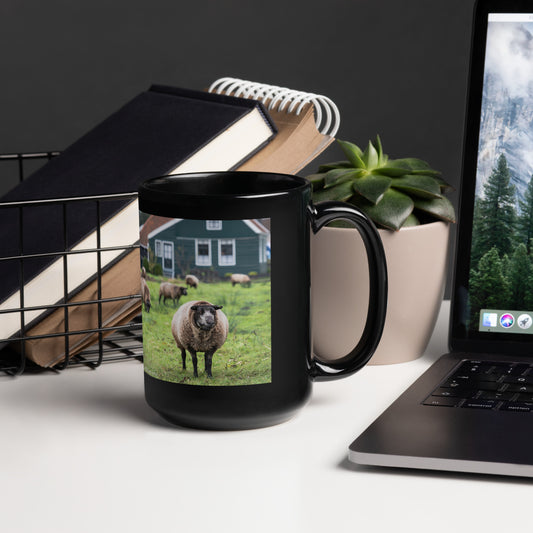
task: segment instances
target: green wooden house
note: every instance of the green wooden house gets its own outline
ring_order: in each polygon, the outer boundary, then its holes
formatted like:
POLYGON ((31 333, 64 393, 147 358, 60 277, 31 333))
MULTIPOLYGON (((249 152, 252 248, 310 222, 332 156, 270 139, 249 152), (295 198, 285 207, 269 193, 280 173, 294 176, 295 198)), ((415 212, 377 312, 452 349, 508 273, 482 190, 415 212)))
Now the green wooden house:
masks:
POLYGON ((147 245, 156 261, 162 265, 164 276, 171 278, 182 277, 190 273, 202 276, 202 272, 215 272, 222 278, 228 273, 243 273, 256 272, 264 275, 267 271, 270 246, 270 233, 266 226, 258 220, 211 220, 169 219, 147 234, 147 245))

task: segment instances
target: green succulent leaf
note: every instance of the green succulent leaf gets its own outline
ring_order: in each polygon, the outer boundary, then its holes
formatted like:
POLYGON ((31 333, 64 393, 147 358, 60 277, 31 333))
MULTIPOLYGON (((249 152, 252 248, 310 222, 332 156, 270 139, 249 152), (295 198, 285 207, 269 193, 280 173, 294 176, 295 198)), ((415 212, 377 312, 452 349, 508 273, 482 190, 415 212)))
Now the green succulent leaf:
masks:
POLYGON ((436 180, 440 187, 441 191, 441 193, 452 192, 456 189, 452 186, 442 178, 437 176, 433 178, 436 180))
POLYGON ((440 176, 441 172, 432 169, 428 163, 420 159, 414 158, 403 158, 401 159, 389 160, 388 165, 395 168, 403 168, 408 171, 410 171, 406 173, 413 174, 422 174, 434 176, 440 176))
POLYGON ((389 161, 389 165, 396 167, 404 168, 410 170, 431 170, 430 166, 427 162, 420 159, 414 158, 402 158, 389 161))
POLYGON ((357 195, 352 198, 352 203, 359 207, 376 223, 388 229, 399 230, 412 212, 414 207, 414 203, 412 199, 403 193, 390 188, 385 193, 382 199, 377 205, 373 205, 362 197, 357 195))
POLYGON ((440 176, 441 174, 439 171, 431 169, 422 169, 418 170, 414 169, 416 170, 411 170, 409 173, 413 175, 423 175, 430 176, 435 178, 440 176))
POLYGON ((333 187, 321 189, 313 193, 313 199, 315 202, 328 201, 347 201, 353 196, 352 181, 347 181, 333 187))
POLYGON ((352 169, 335 169, 328 171, 325 175, 324 183, 324 187, 327 188, 337 185, 349 180, 353 180, 359 178, 363 174, 368 172, 363 169, 352 169))
POLYGON ((440 198, 432 199, 419 199, 415 200, 415 207, 422 211, 430 214, 435 218, 449 222, 455 222, 455 212, 452 204, 445 196, 440 198))
POLYGON ((386 176, 382 176, 374 174, 370 174, 354 181, 353 184, 353 190, 374 204, 376 204, 381 201, 385 193, 390 187, 393 180, 386 176))
POLYGON ((392 177, 400 177, 405 175, 409 173, 410 171, 402 167, 395 167, 391 166, 390 167, 388 163, 384 166, 379 167, 379 174, 384 175, 392 177))
POLYGON ((362 159, 363 157, 363 153, 359 147, 352 143, 347 141, 337 140, 338 143, 349 161, 353 167, 358 168, 366 168, 366 167, 362 159))
POLYGON ((314 191, 320 189, 324 187, 325 175, 325 173, 315 173, 317 174, 312 174, 305 177, 311 182, 314 191))
POLYGON ((403 222, 402 228, 409 227, 417 226, 421 224, 419 219, 414 215, 416 214, 411 213, 407 218, 404 223, 403 222))
POLYGON ((378 165, 381 167, 384 163, 384 158, 389 158, 383 152, 383 150, 381 140, 379 134, 378 134, 374 142, 374 145, 377 151, 378 155, 378 165))
POLYGON ((440 186, 436 180, 433 177, 425 175, 416 175, 407 175, 393 180, 392 187, 416 196, 429 199, 442 197, 440 186))
POLYGON ((358 206, 377 224, 383 227, 397 230, 403 227, 422 224, 436 219, 455 221, 454 209, 451 203, 443 194, 454 189, 440 177, 441 173, 431 167, 426 161, 416 158, 407 158, 391 159, 384 153, 380 137, 378 134, 374 140, 369 141, 364 151, 352 142, 337 140, 347 159, 320 165, 319 172, 308 177, 313 187, 313 199, 317 202, 326 200, 349 201, 358 206))
POLYGON ((379 156, 378 152, 370 140, 366 149, 363 155, 362 160, 365 165, 367 169, 374 169, 379 166, 379 156))
POLYGON ((348 161, 337 161, 339 162, 334 162, 320 165, 318 170, 320 173, 329 171, 330 170, 340 168, 353 168, 351 163, 348 161))

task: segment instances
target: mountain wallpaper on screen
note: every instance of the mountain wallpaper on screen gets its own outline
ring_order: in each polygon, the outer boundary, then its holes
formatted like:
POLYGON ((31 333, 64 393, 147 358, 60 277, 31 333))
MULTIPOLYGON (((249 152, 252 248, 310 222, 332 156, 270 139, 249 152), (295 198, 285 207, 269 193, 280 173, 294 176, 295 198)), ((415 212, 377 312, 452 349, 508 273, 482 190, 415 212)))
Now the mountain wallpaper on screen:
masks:
POLYGON ((487 37, 487 50, 481 116, 475 203, 469 284, 470 304, 469 329, 478 331, 480 309, 533 310, 533 264, 532 260, 533 222, 533 24, 517 22, 490 22, 487 37))
POLYGON ((522 197, 533 171, 533 23, 491 22, 488 30, 486 63, 483 96, 476 189, 477 194, 481 194, 483 186, 501 154, 505 154, 511 175, 511 181, 516 188, 518 195, 522 197))

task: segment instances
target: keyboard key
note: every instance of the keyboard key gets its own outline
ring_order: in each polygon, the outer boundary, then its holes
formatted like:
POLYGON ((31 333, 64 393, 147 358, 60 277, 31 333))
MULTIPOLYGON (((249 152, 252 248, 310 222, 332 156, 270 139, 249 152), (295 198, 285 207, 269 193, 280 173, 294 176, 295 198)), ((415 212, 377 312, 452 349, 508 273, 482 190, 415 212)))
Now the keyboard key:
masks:
MULTIPOLYGON (((472 390, 474 388, 479 388, 479 382, 475 380, 469 381, 471 380, 459 380, 451 379, 440 385, 441 388, 459 389, 463 390, 464 389, 472 390)), ((499 388, 502 384, 495 384, 495 389, 499 388)))
POLYGON ((462 398, 437 397, 431 396, 423 402, 424 405, 437 406, 454 407, 458 405, 462 400, 462 398))
POLYGON ((528 393, 533 393, 533 385, 510 384, 509 384, 505 390, 505 391, 509 392, 528 393))
POLYGON ((522 375, 524 373, 530 369, 530 365, 526 364, 515 364, 508 372, 509 375, 518 376, 522 375))
POLYGON ((521 402, 533 402, 533 394, 530 394, 525 393, 521 394, 518 394, 516 400, 516 401, 521 402))
POLYGON ((474 399, 468 400, 462 405, 463 408, 486 409, 491 409, 495 407, 498 402, 494 400, 489 400, 474 399))
POLYGON ((476 378, 477 377, 470 374, 454 374, 452 379, 455 381, 464 382, 469 380, 474 381, 476 378))
POLYGON ((456 389, 452 388, 437 388, 432 394, 432 396, 445 397, 471 398, 479 391, 461 388, 456 389))
POLYGON ((533 385, 533 375, 529 375, 523 376, 524 375, 520 376, 508 376, 504 377, 503 382, 505 383, 524 384, 529 385, 533 385))
POLYGON ((523 412, 531 412, 533 409, 533 402, 505 402, 501 405, 500 410, 508 411, 523 412))
POLYGON ((487 391, 483 391, 479 394, 478 399, 489 400, 497 400, 501 401, 506 400, 512 400, 517 394, 513 392, 501 392, 487 391))
POLYGON ((494 382, 480 381, 475 384, 475 385, 479 390, 490 391, 497 391, 501 389, 503 385, 499 383, 494 382))
POLYGON ((494 382, 498 381, 502 378, 502 374, 498 373, 489 373, 485 374, 479 374, 479 378, 486 382, 494 382))

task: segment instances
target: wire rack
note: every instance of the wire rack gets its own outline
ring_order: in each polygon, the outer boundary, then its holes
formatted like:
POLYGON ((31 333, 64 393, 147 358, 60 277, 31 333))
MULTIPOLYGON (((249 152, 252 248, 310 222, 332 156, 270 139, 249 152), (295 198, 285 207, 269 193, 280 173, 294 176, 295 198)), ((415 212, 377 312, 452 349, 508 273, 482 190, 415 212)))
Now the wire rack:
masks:
MULTIPOLYGON (((134 199, 137 193, 119 194, 20 202, 0 202, 0 213, 6 209, 9 216, 18 217, 20 240, 17 253, 0 254, 0 262, 8 262, 9 268, 18 269, 20 282, 19 290, 20 298, 17 306, 0 310, 0 321, 6 313, 17 314, 20 328, 16 334, 0 340, 0 372, 14 376, 26 373, 46 370, 27 357, 27 342, 43 339, 60 338, 65 351, 60 363, 45 369, 58 372, 75 365, 85 365, 93 369, 106 362, 134 359, 142 361, 142 332, 140 315, 126 324, 104 327, 102 306, 115 301, 140 300, 140 294, 130 294, 109 298, 102 297, 102 276, 104 272, 101 255, 112 250, 125 253, 139 247, 138 244, 106 248, 101 246, 101 229, 100 210, 103 202, 134 199), (47 253, 33 254, 25 253, 22 238, 27 210, 52 205, 62 210, 63 218, 62 228, 58 230, 64 232, 64 250, 47 253), (25 306, 24 268, 28 261, 44 257, 62 261, 63 283, 60 289, 63 295, 60 301, 51 305, 32 307, 25 306), (67 258, 76 253, 96 253, 96 274, 97 298, 69 301, 67 258), (96 247, 73 252, 67 245, 67 209, 75 209, 77 201, 94 203, 95 214, 96 247), (26 321, 26 315, 30 310, 45 314, 58 311, 63 314, 63 329, 59 332, 34 334, 26 321), (85 329, 69 328, 69 309, 74 306, 97 306, 97 327, 85 329), (92 335, 96 341, 81 352, 70 356, 71 337, 75 335, 92 335)), ((0 166, 2 180, 10 185, 23 181, 31 171, 57 156, 59 152, 0 154, 0 166)))

